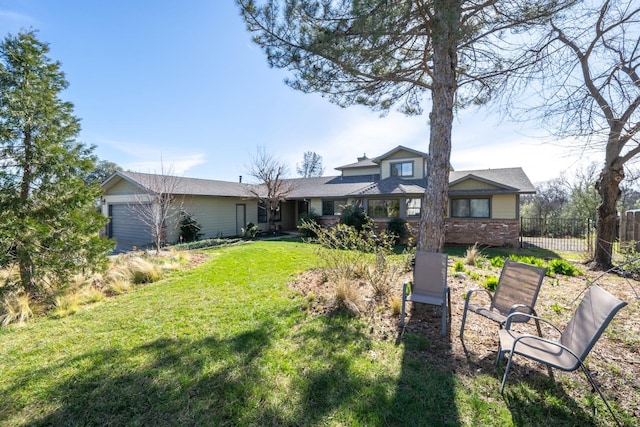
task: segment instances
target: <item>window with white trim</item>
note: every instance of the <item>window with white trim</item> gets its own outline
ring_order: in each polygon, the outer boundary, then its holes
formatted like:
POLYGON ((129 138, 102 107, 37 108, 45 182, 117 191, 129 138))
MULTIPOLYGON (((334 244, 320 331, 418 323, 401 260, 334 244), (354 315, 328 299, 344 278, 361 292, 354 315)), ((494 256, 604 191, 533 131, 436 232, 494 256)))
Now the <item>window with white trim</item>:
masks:
POLYGON ((395 162, 390 164, 390 176, 409 177, 414 177, 413 167, 414 168, 414 161, 409 161, 407 162, 395 162))

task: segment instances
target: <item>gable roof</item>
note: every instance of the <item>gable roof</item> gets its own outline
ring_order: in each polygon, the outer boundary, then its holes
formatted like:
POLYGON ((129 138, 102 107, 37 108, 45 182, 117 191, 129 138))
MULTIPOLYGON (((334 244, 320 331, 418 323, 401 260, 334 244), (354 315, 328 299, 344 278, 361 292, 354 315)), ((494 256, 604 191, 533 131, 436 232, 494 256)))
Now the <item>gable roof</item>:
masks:
MULTIPOLYGON (((526 175, 521 167, 507 168, 459 171, 451 171, 449 177, 449 183, 450 187, 468 180, 473 180, 491 184, 501 188, 501 192, 506 193, 535 194, 536 190, 532 183, 526 175)), ((457 190, 451 190, 449 193, 456 194, 457 190)), ((496 192, 494 189, 492 192, 496 192)))
POLYGON ((428 154, 420 151, 409 148, 399 145, 393 149, 373 159, 373 162, 378 163, 388 157, 400 151, 406 151, 410 153, 415 156, 420 157, 427 158, 428 154))

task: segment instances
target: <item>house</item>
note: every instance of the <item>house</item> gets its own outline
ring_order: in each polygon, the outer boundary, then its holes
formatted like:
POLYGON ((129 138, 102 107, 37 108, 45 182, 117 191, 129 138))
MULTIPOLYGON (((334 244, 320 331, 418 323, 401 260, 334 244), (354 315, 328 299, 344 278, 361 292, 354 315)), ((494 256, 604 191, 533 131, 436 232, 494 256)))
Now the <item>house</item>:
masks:
MULTIPOLYGON (((407 147, 399 146, 376 158, 360 157, 356 162, 335 168, 341 173, 337 176, 289 179, 292 190, 280 207, 276 220, 278 227, 284 230, 296 229, 298 218, 305 213, 313 212, 320 215, 322 224, 330 225, 339 222, 342 206, 352 203, 360 204, 375 222, 377 229, 384 229, 391 218, 402 217, 417 230, 425 184, 427 154, 407 147)), ((176 211, 166 229, 167 241, 174 242, 179 239, 178 210, 188 212, 202 225, 202 238, 237 236, 249 221, 258 225, 262 231, 268 230, 266 211, 251 194, 253 184, 188 178, 179 178, 167 189, 167 183, 162 180, 177 178, 130 172, 117 172, 103 184, 102 210, 111 220, 107 229, 107 236, 116 238, 118 250, 129 250, 133 246, 143 246, 153 240, 149 225, 136 210, 136 206, 154 203, 152 194, 167 192, 173 194, 176 211)), ((535 194, 535 189, 521 167, 510 168, 458 171, 450 170, 449 203, 445 234, 447 244, 472 244, 477 242, 488 245, 517 247, 519 243, 519 207, 521 194, 535 194)))

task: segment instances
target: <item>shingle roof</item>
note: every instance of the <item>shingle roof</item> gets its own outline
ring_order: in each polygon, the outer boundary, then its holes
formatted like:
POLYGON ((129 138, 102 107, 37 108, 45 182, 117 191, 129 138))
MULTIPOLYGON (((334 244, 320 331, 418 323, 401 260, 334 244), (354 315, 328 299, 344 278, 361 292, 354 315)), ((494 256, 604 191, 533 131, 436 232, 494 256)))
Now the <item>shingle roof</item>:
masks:
POLYGON ((475 179, 481 181, 488 182, 503 187, 504 192, 531 193, 535 193, 536 189, 520 166, 513 168, 506 168, 459 171, 450 171, 449 180, 450 186, 468 179, 475 179))
MULTIPOLYGON (((399 194, 414 195, 423 194, 425 187, 424 179, 408 180, 397 177, 390 177, 380 181, 378 176, 364 175, 366 176, 339 176, 286 179, 287 183, 291 186, 292 190, 286 198, 291 199, 318 198, 336 198, 399 194)), ((535 189, 521 167, 498 169, 451 171, 449 176, 451 185, 470 179, 486 182, 501 188, 497 190, 479 190, 480 192, 503 193, 535 193, 535 189)), ((173 194, 227 197, 251 197, 250 189, 260 187, 253 184, 192 178, 167 177, 176 180, 174 184, 169 184, 173 189, 173 194)), ((124 179, 142 188, 157 192, 167 191, 167 184, 162 175, 147 174, 134 172, 117 172, 102 185, 107 190, 115 178, 124 179)), ((451 191, 451 194, 470 193, 478 192, 473 190, 451 191)))
POLYGON ((170 189, 173 194, 186 195, 219 196, 224 197, 244 197, 250 194, 248 190, 252 185, 250 184, 193 178, 180 177, 176 176, 130 172, 117 172, 113 176, 106 181, 102 186, 108 186, 108 183, 118 176, 144 189, 159 193, 164 192, 170 189))

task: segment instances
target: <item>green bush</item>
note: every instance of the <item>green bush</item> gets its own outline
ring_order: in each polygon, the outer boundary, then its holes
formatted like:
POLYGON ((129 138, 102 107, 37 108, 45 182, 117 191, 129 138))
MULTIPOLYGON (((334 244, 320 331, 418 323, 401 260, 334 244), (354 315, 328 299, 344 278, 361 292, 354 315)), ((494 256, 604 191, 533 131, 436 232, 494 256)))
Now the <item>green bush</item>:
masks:
POLYGON ((358 232, 371 229, 373 224, 373 220, 366 214, 363 207, 354 204, 350 204, 343 207, 343 211, 341 217, 341 223, 348 226, 355 228, 358 232))
POLYGON ((407 238, 409 234, 408 230, 407 225, 408 224, 406 220, 401 218, 392 218, 388 223, 387 228, 387 232, 395 237, 395 244, 399 244, 402 241, 407 238))
POLYGON ((246 224, 246 227, 242 228, 241 229, 242 236, 245 238, 253 238, 257 235, 259 230, 258 226, 251 222, 250 222, 246 224))
POLYGON ((200 232, 201 226, 195 218, 194 216, 184 210, 181 215, 180 226, 180 242, 190 242, 197 241, 203 235, 200 232))

